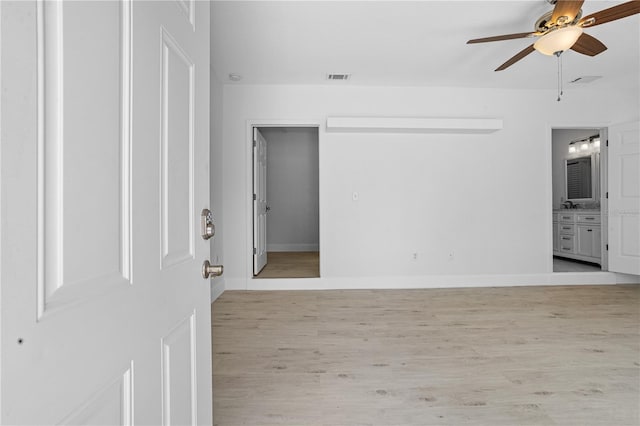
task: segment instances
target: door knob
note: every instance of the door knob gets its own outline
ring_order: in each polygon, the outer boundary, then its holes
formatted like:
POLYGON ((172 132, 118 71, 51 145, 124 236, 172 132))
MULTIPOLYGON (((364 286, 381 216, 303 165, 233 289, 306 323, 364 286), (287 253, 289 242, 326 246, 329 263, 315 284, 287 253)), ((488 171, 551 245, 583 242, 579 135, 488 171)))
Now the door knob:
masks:
POLYGON ((223 265, 211 265, 209 261, 205 260, 202 266, 202 275, 204 279, 208 279, 210 278, 219 276, 223 274, 223 265))
POLYGON ((201 235, 204 240, 207 240, 211 238, 215 235, 215 226, 213 222, 212 212, 208 209, 203 209, 201 213, 201 235))

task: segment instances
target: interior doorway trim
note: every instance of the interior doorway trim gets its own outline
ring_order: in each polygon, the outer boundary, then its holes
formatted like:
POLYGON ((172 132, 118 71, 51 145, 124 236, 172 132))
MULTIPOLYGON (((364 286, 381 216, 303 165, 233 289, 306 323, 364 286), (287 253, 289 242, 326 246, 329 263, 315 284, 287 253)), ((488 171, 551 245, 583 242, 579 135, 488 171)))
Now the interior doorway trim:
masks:
MULTIPOLYGON (((553 150, 552 146, 553 142, 553 130, 590 129, 599 129, 601 140, 606 141, 608 137, 608 130, 609 124, 600 122, 595 123, 591 122, 588 123, 580 122, 578 123, 547 123, 546 128, 546 139, 545 150, 546 162, 547 196, 544 203, 545 207, 547 245, 548 249, 547 264, 547 272, 553 274, 568 274, 565 272, 553 272, 553 216, 548 212, 553 212, 553 150)), ((604 248, 608 239, 607 226, 608 228, 608 219, 607 205, 601 201, 600 207, 601 211, 601 221, 602 237, 601 235, 602 272, 608 272, 608 262, 604 248)), ((608 190, 608 179, 607 175, 608 167, 608 160, 606 143, 601 143, 600 148, 601 152, 600 159, 600 193, 605 195, 608 190)), ((583 272, 580 274, 589 274, 583 272)))
POLYGON ((322 207, 323 181, 322 176, 323 146, 322 141, 324 137, 325 130, 324 126, 324 119, 256 119, 254 120, 247 120, 245 140, 244 144, 245 148, 245 175, 246 179, 245 194, 246 229, 245 260, 245 278, 247 283, 251 282, 253 278, 253 201, 252 197, 253 191, 253 129, 257 127, 259 128, 272 127, 297 127, 318 128, 318 141, 319 205, 319 230, 320 262, 319 266, 321 278, 323 275, 323 260, 322 245, 324 228, 323 211, 322 207))

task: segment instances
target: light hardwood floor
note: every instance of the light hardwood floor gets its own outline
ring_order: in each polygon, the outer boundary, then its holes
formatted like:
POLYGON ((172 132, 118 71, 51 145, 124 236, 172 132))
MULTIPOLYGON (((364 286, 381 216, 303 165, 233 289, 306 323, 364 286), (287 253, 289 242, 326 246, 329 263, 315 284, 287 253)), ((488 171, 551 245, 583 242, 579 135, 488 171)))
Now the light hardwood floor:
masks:
POLYGON ((379 290, 284 292, 225 292, 213 305, 214 424, 218 425, 494 425, 639 425, 640 396, 640 286, 533 287, 417 290, 379 290))
POLYGON ((267 252, 268 263, 263 269, 255 278, 311 278, 320 277, 319 268, 319 252, 267 252))

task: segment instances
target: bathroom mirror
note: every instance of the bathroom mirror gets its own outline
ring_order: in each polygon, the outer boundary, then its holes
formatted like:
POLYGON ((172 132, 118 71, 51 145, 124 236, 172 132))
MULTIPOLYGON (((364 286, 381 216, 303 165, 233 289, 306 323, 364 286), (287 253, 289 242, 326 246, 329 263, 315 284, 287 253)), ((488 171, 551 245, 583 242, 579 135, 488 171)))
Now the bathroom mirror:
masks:
POLYGON ((567 200, 575 202, 595 201, 594 184, 594 170, 592 156, 586 156, 582 157, 572 158, 566 160, 566 188, 567 200))

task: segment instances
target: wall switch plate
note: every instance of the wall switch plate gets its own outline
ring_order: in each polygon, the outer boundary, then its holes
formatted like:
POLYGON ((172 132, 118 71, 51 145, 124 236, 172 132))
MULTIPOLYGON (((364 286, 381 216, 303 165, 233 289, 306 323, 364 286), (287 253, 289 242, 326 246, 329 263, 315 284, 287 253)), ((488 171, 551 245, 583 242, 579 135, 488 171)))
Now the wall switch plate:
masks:
POLYGON ((354 201, 358 201, 359 197, 359 193, 357 192, 353 192, 352 195, 352 200, 354 201))

